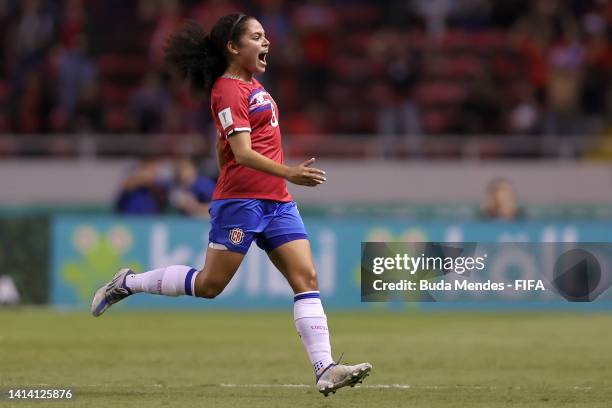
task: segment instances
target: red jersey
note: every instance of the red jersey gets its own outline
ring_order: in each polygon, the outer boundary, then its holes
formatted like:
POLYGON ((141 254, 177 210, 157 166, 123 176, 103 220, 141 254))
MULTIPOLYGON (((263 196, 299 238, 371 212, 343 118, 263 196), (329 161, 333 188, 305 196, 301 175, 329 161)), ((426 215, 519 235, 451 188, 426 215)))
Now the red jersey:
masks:
POLYGON ((281 145, 281 135, 278 119, 278 108, 273 99, 258 81, 254 77, 250 83, 238 79, 219 77, 214 84, 211 93, 211 109, 220 140, 225 163, 222 169, 212 199, 245 198, 265 199, 285 202, 292 201, 292 197, 288 192, 285 179, 275 176, 244 166, 237 163, 227 139, 234 133, 245 131, 250 132, 252 149, 265 156, 279 163, 284 163, 284 156, 281 145))

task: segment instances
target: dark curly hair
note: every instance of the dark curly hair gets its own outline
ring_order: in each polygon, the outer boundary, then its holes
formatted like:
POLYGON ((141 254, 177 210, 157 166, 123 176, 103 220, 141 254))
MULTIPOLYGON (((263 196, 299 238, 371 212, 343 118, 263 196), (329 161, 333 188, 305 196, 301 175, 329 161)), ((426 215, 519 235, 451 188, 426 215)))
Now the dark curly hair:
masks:
POLYGON ((175 32, 168 37, 164 50, 166 62, 171 71, 183 80, 187 80, 193 93, 198 96, 203 93, 209 95, 215 80, 224 73, 228 65, 228 51, 226 45, 228 41, 237 42, 245 30, 245 23, 250 17, 243 14, 234 13, 221 17, 213 27, 208 35, 196 21, 189 21, 184 24, 175 32))

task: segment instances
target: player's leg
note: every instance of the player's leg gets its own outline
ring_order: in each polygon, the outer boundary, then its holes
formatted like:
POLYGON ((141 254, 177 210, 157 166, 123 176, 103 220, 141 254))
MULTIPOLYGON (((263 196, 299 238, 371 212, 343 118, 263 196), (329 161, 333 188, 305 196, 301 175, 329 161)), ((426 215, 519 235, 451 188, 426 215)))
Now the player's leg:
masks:
POLYGON ((173 296, 187 295, 205 298, 213 298, 220 294, 234 276, 244 257, 244 253, 232 251, 225 249, 217 249, 209 246, 206 253, 205 264, 201 270, 186 265, 175 265, 137 274, 130 274, 126 276, 125 286, 133 293, 146 293, 173 296))
POLYGON ((222 292, 234 275, 244 257, 243 253, 211 248, 209 246, 204 267, 199 271, 193 267, 185 265, 172 265, 137 274, 128 268, 122 269, 114 275, 111 281, 96 291, 91 307, 91 313, 97 317, 104 313, 110 306, 135 293, 145 293, 169 296, 179 296, 184 295, 208 298, 213 298, 222 292))
POLYGON ((111 281, 96 291, 92 302, 91 311, 94 316, 99 316, 115 303, 135 293, 146 293, 169 296, 185 295, 212 298, 216 297, 232 279, 258 230, 260 220, 257 200, 218 200, 211 205, 211 227, 205 265, 201 271, 186 265, 172 265, 137 274, 127 268, 120 270, 111 281))
POLYGON ((371 370, 371 365, 367 363, 352 365, 335 364, 332 357, 327 319, 322 306, 318 289, 317 277, 312 258, 309 242, 305 239, 298 239, 284 244, 272 250, 268 254, 271 260, 288 281, 294 292, 294 319, 296 328, 315 370, 317 389, 326 396, 331 392, 335 393, 337 389, 347 386, 352 386, 363 381, 371 370))
POLYGON ((211 299, 219 295, 229 283, 233 277, 241 263, 245 255, 244 253, 227 250, 216 249, 208 247, 204 268, 199 272, 194 282, 194 296, 211 299))
POLYGON ((294 293, 294 320, 297 331, 304 345, 317 376, 321 374, 325 368, 334 363, 331 350, 327 320, 320 298, 316 273, 312 260, 308 239, 298 239, 286 243, 268 252, 269 258, 277 268, 286 278, 294 293))
POLYGON ((304 226, 295 203, 287 203, 282 205, 277 214, 257 240, 257 244, 268 253, 269 257, 273 263, 286 278, 294 293, 294 319, 297 331, 301 338, 315 371, 318 390, 326 395, 330 392, 334 392, 338 388, 360 382, 371 371, 371 365, 367 363, 354 366, 336 365, 332 358, 327 319, 320 298, 316 271, 313 260, 310 246, 304 226))

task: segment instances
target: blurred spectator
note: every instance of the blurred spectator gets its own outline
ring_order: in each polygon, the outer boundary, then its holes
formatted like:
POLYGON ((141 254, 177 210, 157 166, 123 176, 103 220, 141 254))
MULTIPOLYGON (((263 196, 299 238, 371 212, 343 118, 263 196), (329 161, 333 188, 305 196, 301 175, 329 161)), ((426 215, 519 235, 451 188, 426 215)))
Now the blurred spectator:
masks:
POLYGON ((481 77, 472 81, 466 97, 461 106, 461 116, 454 131, 459 134, 465 134, 488 135, 500 133, 503 124, 501 100, 498 87, 496 87, 491 78, 481 77))
MULTIPOLYGON (((280 80, 282 76, 286 77, 286 69, 295 70, 296 61, 297 55, 296 51, 295 38, 289 18, 289 13, 282 6, 286 3, 282 0, 261 0, 260 3, 261 8, 256 16, 266 31, 266 37, 270 42, 271 55, 268 56, 270 63, 260 80, 266 87, 269 92, 277 98, 281 97, 283 90, 281 87, 287 82, 280 80)), ((283 99, 283 106, 285 110, 290 109, 293 105, 290 100, 283 99)))
POLYGON ((80 40, 77 38, 83 36, 83 30, 86 24, 87 15, 83 4, 83 0, 67 0, 64 7, 60 29, 60 40, 63 46, 67 48, 70 48, 80 40))
POLYGON ((447 17, 451 10, 453 3, 451 0, 416 0, 416 11, 422 16, 426 22, 426 29, 431 38, 436 39, 441 39, 447 31, 447 17))
POLYGON ((494 1, 488 0, 455 0, 452 10, 449 16, 449 25, 452 27, 459 27, 470 30, 487 28, 491 23, 491 15, 494 1))
POLYGON ((532 38, 540 37, 546 44, 550 45, 559 40, 571 40, 576 38, 578 33, 578 28, 576 20, 567 7, 567 2, 559 0, 536 0, 530 3, 531 7, 527 14, 520 18, 516 24, 516 28, 525 36, 525 40, 532 38))
POLYGON ((104 109, 100 98, 99 89, 96 83, 88 83, 81 88, 79 98, 73 118, 72 123, 73 126, 71 130, 77 133, 89 133, 104 132, 104 109))
POLYGON ((58 70, 59 102, 60 107, 66 111, 71 116, 75 109, 83 88, 87 86, 91 86, 97 81, 97 70, 95 64, 87 55, 87 41, 84 36, 80 35, 73 38, 73 42, 66 47, 60 50, 57 59, 58 70))
POLYGON ((5 82, 0 81, 0 133, 8 133, 10 128, 9 113, 8 92, 8 88, 5 82))
MULTIPOLYGON (((140 0, 136 2, 68 0, 0 0, 0 95, 0 133, 95 132, 102 131, 176 134, 208 131, 211 121, 207 104, 191 100, 177 82, 162 74, 161 51, 166 37, 185 17, 197 19, 208 30, 220 16, 238 11, 259 17, 273 46, 268 71, 260 80, 281 104, 284 134, 317 134, 322 140, 326 133, 386 135, 388 151, 396 152, 402 135, 471 134, 596 134, 612 128, 612 48, 610 30, 612 23, 612 1, 595 0, 579 1, 547 0, 407 0, 343 2, 316 0, 289 2, 281 0, 230 1, 216 0, 140 0)), ((425 139, 418 136, 410 145, 425 139)))
POLYGON ((491 181, 487 187, 486 191, 486 195, 481 205, 481 216, 488 219, 511 220, 523 217, 523 213, 518 204, 513 186, 507 179, 499 178, 491 181))
MULTIPOLYGON (((590 12, 583 17, 582 23, 586 34, 585 67, 583 84, 582 103, 589 125, 587 131, 595 133, 604 127, 603 119, 612 107, 608 100, 608 96, 612 91, 612 84, 610 80, 612 69, 612 43, 609 32, 612 21, 606 22, 603 13, 601 15, 594 12, 590 12)), ((612 2, 608 2, 610 10, 612 10, 612 2)))
POLYGON ((180 4, 178 0, 160 0, 160 9, 157 24, 152 35, 149 54, 151 63, 155 66, 162 66, 163 60, 163 50, 167 37, 180 25, 181 13, 180 4))
POLYGON ((169 180, 163 174, 163 165, 157 158, 143 157, 138 162, 127 177, 122 183, 116 202, 115 207, 116 211, 122 214, 138 215, 139 214, 158 214, 163 212, 167 208, 169 180))
POLYGON ((299 48, 302 52, 302 59, 299 65, 299 79, 301 86, 301 92, 306 98, 315 99, 322 89, 326 89, 330 77, 329 72, 332 55, 333 38, 337 21, 334 9, 327 4, 326 0, 310 0, 298 5, 295 9, 292 17, 293 25, 298 34, 299 48))
POLYGON ((550 67, 547 91, 547 97, 548 113, 546 123, 546 133, 554 135, 577 135, 582 131, 581 122, 580 100, 582 81, 582 72, 584 57, 584 51, 582 45, 576 41, 559 44, 551 50, 549 66, 550 67))
POLYGON ((43 60, 45 56, 44 52, 52 45, 54 37, 55 23, 52 13, 48 9, 44 8, 41 0, 25 0, 20 3, 21 7, 21 13, 14 31, 13 38, 10 42, 13 46, 13 53, 15 62, 15 66, 11 69, 13 77, 12 80, 15 93, 20 92, 24 77, 28 74, 30 70, 35 69, 43 60))
POLYGON ((288 44, 292 31, 286 10, 283 10, 283 0, 263 0, 262 3, 258 18, 262 25, 266 31, 266 37, 274 48, 274 53, 283 53, 288 44))
POLYGON ((310 102, 303 110, 297 111, 284 115, 283 124, 283 128, 288 134, 295 135, 304 135, 311 139, 314 137, 323 135, 326 131, 326 113, 322 107, 323 104, 319 102, 310 102))
POLYGON ((209 31, 219 19, 225 15, 233 13, 241 13, 248 12, 242 4, 229 0, 208 0, 204 1, 195 1, 190 14, 190 17, 194 19, 200 23, 206 31, 209 31))
POLYGON ((378 107, 376 132, 386 136, 384 150, 387 155, 396 150, 400 138, 410 137, 413 144, 419 142, 421 133, 421 125, 417 107, 413 99, 415 86, 417 81, 420 67, 418 66, 420 59, 415 53, 411 53, 409 49, 402 43, 400 34, 395 33, 390 37, 391 43, 382 57, 384 66, 382 80, 373 84, 371 93, 374 100, 374 104, 378 107))
POLYGON ((188 88, 183 86, 181 82, 175 77, 169 78, 167 86, 172 98, 173 102, 169 110, 176 110, 176 112, 172 112, 164 118, 164 128, 180 129, 182 133, 207 133, 207 126, 212 124, 209 107, 201 101, 196 99, 191 96, 188 88))
POLYGON ((212 198, 216 182, 198 173, 198 169, 194 161, 188 158, 182 158, 175 162, 174 170, 175 182, 172 189, 171 195, 171 199, 173 207, 183 214, 198 217, 208 217, 208 212, 209 204, 212 198))
POLYGON ((153 72, 149 72, 145 77, 141 87, 137 89, 130 99, 130 111, 134 121, 136 131, 140 133, 154 133, 159 132, 162 126, 162 122, 163 114, 171 102, 169 93, 162 85, 160 81, 159 75, 153 72))
POLYGON ((161 125, 159 132, 163 134, 177 134, 186 133, 189 131, 185 126, 185 122, 183 119, 183 111, 178 103, 172 101, 168 106, 163 113, 161 125))
POLYGON ((7 49, 9 45, 7 40, 9 32, 10 24, 11 12, 10 5, 8 0, 0 0, 0 81, 6 80, 7 76, 7 60, 9 56, 7 49))
POLYGON ((543 91, 548 80, 548 49, 559 41, 571 41, 577 37, 577 26, 575 20, 568 10, 563 7, 564 2, 557 0, 537 0, 531 3, 531 8, 528 13, 519 19, 515 25, 513 34, 515 43, 522 52, 529 65, 529 77, 533 85, 543 91))
POLYGON ((514 134, 525 135, 534 134, 538 132, 541 121, 541 112, 535 97, 534 89, 526 81, 517 81, 515 86, 516 100, 510 108, 508 120, 508 127, 510 132, 514 134))
POLYGON ((140 21, 147 22, 152 21, 156 19, 158 10, 158 4, 156 1, 146 0, 138 0, 138 17, 140 21))
POLYGON ((43 133, 49 130, 48 120, 51 109, 52 101, 41 72, 35 71, 29 71, 25 77, 22 94, 20 98, 16 100, 16 114, 14 115, 15 127, 19 133, 43 133))

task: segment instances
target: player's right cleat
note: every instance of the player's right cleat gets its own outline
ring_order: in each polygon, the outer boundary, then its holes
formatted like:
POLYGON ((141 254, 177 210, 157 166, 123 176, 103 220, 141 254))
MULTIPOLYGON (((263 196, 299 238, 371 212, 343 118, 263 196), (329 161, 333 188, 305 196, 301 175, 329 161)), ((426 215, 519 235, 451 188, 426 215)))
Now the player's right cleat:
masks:
POLYGON ((96 291, 91 306, 91 312, 93 316, 97 317, 104 313, 112 305, 129 296, 133 293, 130 289, 126 287, 125 282, 127 276, 134 273, 130 268, 123 268, 117 272, 109 282, 96 291))
POLYGON ((337 364, 332 364, 325 369, 317 378, 316 387, 326 398, 330 392, 335 393, 337 389, 347 386, 353 387, 357 384, 362 382, 369 374, 372 368, 371 364, 367 363, 363 363, 352 366, 337 364))

